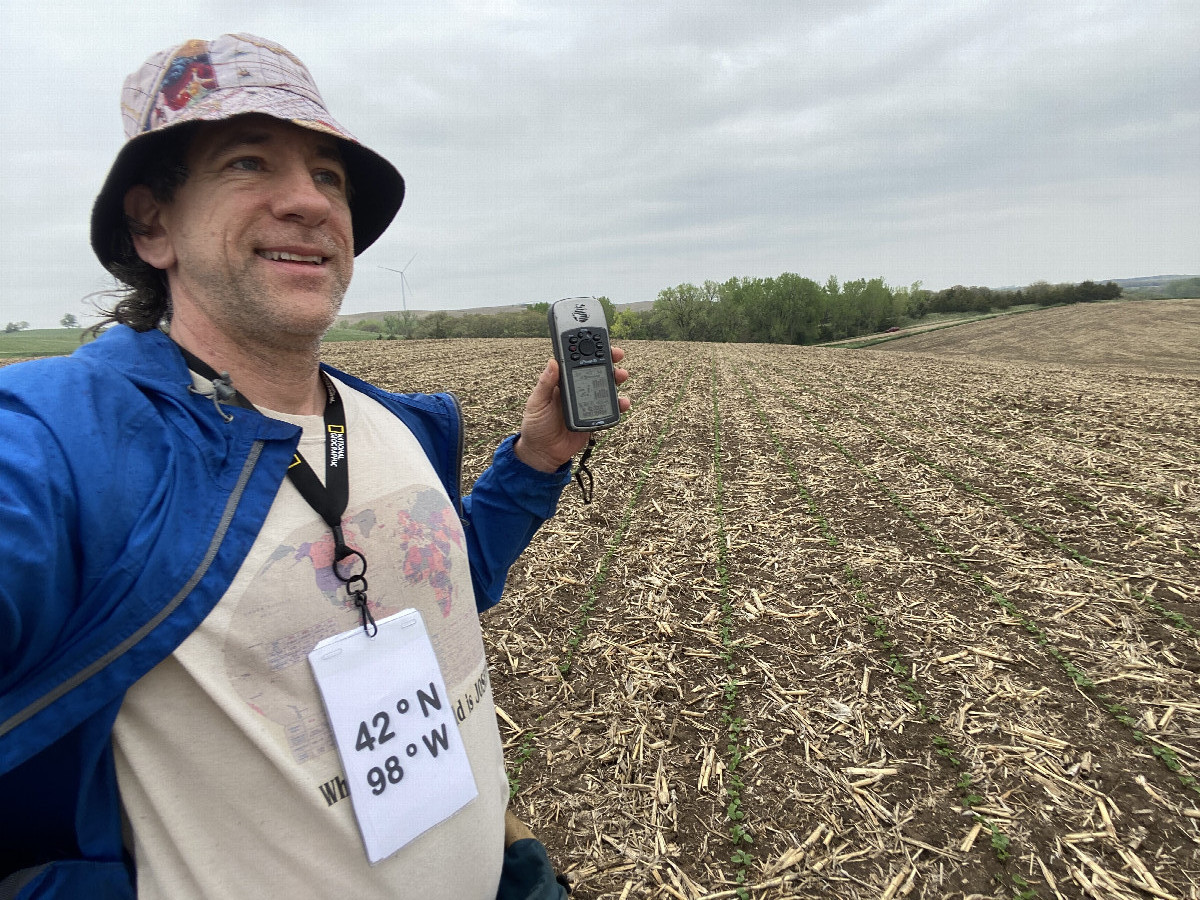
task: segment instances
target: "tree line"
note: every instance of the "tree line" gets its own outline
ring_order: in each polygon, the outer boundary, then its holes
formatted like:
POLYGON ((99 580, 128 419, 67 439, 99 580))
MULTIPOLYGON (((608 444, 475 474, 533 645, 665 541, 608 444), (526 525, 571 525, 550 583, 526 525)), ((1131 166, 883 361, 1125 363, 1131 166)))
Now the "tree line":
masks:
MULTIPOLYGON (((734 278, 722 283, 707 280, 702 286, 686 283, 661 290, 651 310, 616 309, 607 297, 600 297, 614 339, 633 339, 800 344, 814 344, 872 334, 919 321, 932 314, 959 313, 985 313, 1031 304, 1046 306, 1118 299, 1122 288, 1114 282, 1051 284, 1042 281, 1016 290, 958 285, 938 291, 923 289, 919 281, 908 287, 892 287, 881 278, 841 281, 831 276, 823 284, 790 272, 772 278, 734 278)), ((435 312, 419 317, 410 312, 357 323, 354 328, 386 338, 435 338, 548 337, 547 303, 535 303, 519 311, 488 314, 435 312)))
MULTIPOLYGON (((454 314, 444 311, 435 311, 418 316, 412 311, 386 315, 378 319, 363 319, 352 326, 355 330, 377 334, 379 339, 511 338, 524 337, 549 337, 547 317, 550 303, 533 303, 520 310, 491 313, 464 313, 454 314)), ((617 314, 614 306, 608 298, 601 296, 600 300, 610 326, 617 314)))
MULTIPOLYGON (((30 329, 30 323, 26 321, 13 322, 11 321, 6 323, 4 330, 6 334, 16 333, 30 329)), ((71 313, 66 313, 60 321, 60 325, 65 328, 75 328, 80 326, 75 315, 71 313)))
POLYGON ((931 314, 992 312, 1029 304, 1046 306, 1118 299, 1122 288, 1114 282, 1066 284, 1037 283, 1017 290, 958 285, 938 291, 924 290, 919 282, 907 287, 891 287, 881 278, 853 280, 842 283, 832 276, 823 284, 789 272, 774 278, 742 278, 699 286, 684 284, 662 291, 649 313, 619 312, 613 331, 616 337, 686 340, 814 344, 872 334, 918 322, 931 314))

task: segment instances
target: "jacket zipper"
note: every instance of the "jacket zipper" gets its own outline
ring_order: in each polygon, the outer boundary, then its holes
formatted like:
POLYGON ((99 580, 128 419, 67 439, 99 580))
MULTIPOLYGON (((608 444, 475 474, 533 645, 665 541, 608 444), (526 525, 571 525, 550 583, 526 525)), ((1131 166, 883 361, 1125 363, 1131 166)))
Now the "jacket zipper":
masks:
POLYGON ((462 480, 462 469, 465 441, 465 423, 460 402, 456 395, 452 392, 447 392, 453 402, 458 422, 458 429, 457 454, 455 472, 456 504, 459 517, 465 527, 465 513, 463 505, 462 480))

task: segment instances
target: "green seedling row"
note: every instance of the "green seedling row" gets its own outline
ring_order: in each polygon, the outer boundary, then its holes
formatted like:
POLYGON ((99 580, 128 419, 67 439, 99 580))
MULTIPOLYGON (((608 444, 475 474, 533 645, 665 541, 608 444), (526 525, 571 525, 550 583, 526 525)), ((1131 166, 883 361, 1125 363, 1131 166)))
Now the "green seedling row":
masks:
MULTIPOLYGON (((1039 486, 1067 501, 1105 518, 1123 530, 1144 536, 1160 548, 1192 558, 1200 554, 1197 548, 1175 542, 1175 544, 1155 536, 1141 524, 1130 522, 1121 517, 1104 511, 1097 504, 1076 495, 1060 484, 1041 477, 1034 473, 1015 468, 1009 463, 1003 462, 994 456, 960 445, 956 450, 981 461, 998 470, 1014 475, 1039 486)), ((932 429, 920 422, 892 411, 890 415, 907 426, 930 434, 932 429)), ((825 398, 844 409, 844 405, 831 398, 825 398)), ((1135 485, 1122 485, 1126 488, 1144 490, 1135 485)), ((1163 496, 1155 493, 1156 498, 1163 496)), ((979 426, 968 426, 974 429, 979 426)), ((988 432, 993 437, 999 437, 988 432)))
MULTIPOLYGON (((1061 540, 1012 510, 986 492, 937 463, 933 462, 914 450, 900 445, 886 434, 847 410, 846 415, 865 427, 890 446, 949 481, 960 489, 996 510, 1023 529, 1049 543, 1061 552, 1083 565, 1092 568, 1109 568, 1108 564, 1096 561, 1068 546, 1061 540)), ((1181 614, 1168 611, 1141 591, 1131 588, 1131 594, 1173 626, 1192 636, 1197 636, 1200 632, 1181 614)), ((845 407, 832 400, 841 410, 845 407)))
POLYGON ((733 606, 729 592, 729 574, 725 521, 721 437, 721 419, 715 363, 711 371, 713 417, 713 450, 715 482, 714 511, 716 521, 721 619, 722 659, 726 669, 721 721, 727 732, 726 761, 726 790, 728 829, 733 849, 730 859, 735 868, 734 879, 739 900, 750 900, 747 885, 748 871, 753 862, 752 835, 745 825, 745 814, 742 808, 742 797, 745 787, 739 768, 746 751, 740 737, 745 722, 738 715, 739 683, 735 674, 740 643, 733 636, 733 606))
POLYGON ((559 664, 560 675, 565 679, 569 677, 576 654, 587 631, 591 613, 599 591, 605 582, 613 558, 624 540, 652 467, 659 457, 662 446, 671 428, 681 400, 691 381, 692 373, 690 368, 675 397, 662 427, 658 433, 651 451, 643 463, 632 493, 626 504, 620 524, 610 538, 596 573, 589 586, 587 594, 579 609, 579 619, 567 644, 566 656, 559 664))
POLYGON ((1099 690, 1083 670, 1060 648, 1054 644, 1044 630, 1024 613, 1013 601, 989 584, 986 579, 934 533, 932 529, 904 504, 897 494, 872 473, 821 425, 810 418, 793 403, 788 403, 801 417, 815 428, 857 468, 883 491, 893 505, 921 531, 939 551, 950 558, 954 565, 970 578, 982 592, 1014 618, 1046 653, 1056 661, 1070 679, 1121 724, 1136 743, 1144 746, 1177 777, 1178 784, 1186 792, 1200 797, 1200 785, 1194 777, 1186 772, 1174 753, 1156 744, 1137 728, 1136 721, 1128 715, 1127 708, 1109 695, 1099 690))
MULTIPOLYGON (((1119 486, 1129 490, 1141 493, 1162 503, 1181 508, 1183 503, 1173 497, 1135 483, 1120 483, 1119 486)), ((1016 436, 996 432, 981 426, 966 422, 971 427, 997 440, 1015 443, 1024 450, 1029 450, 1016 436)), ((1064 435, 1060 435, 1063 441, 1086 451, 1120 459, 1118 455, 1103 448, 1090 445, 1064 435)), ((1109 478, 1108 474, 1095 469, 1080 467, 1079 471, 1086 472, 1090 477, 1109 478)), ((997 404, 982 399, 982 402, 1003 413, 1007 412, 997 404)))
POLYGON ((523 733, 520 746, 508 767, 509 795, 510 802, 520 790, 520 775, 524 765, 531 757, 536 739, 536 727, 543 717, 539 715, 534 721, 533 726, 523 733))
MULTIPOLYGON (((937 728, 942 723, 906 662, 899 652, 898 644, 889 632, 886 623, 877 615, 874 606, 865 593, 862 583, 848 563, 844 571, 854 592, 854 598, 866 613, 866 621, 873 627, 873 634, 884 654, 887 666, 927 723, 937 728)), ((935 754, 959 773, 955 786, 964 809, 972 809, 983 802, 984 797, 976 793, 974 781, 950 738, 940 731, 932 736, 935 754)), ((989 831, 989 845, 998 863, 1003 866, 1018 900, 1031 900, 1039 896, 1019 874, 1008 872, 1007 864, 1011 857, 1011 841, 998 824, 978 812, 974 812, 972 818, 989 831)))
MULTIPOLYGON (((902 690, 928 724, 939 727, 942 722, 899 651, 898 644, 889 633, 886 622, 880 618, 863 589, 862 582, 848 563, 844 570, 856 601, 865 614, 865 619, 885 656, 886 667, 896 679, 902 690)), ((810 516, 818 523, 831 548, 838 545, 827 520, 810 494, 801 483, 798 467, 771 426, 764 412, 743 378, 739 373, 739 381, 745 398, 754 408, 759 419, 766 428, 776 450, 806 501, 810 516)), ((983 802, 983 797, 976 793, 974 782, 960 755, 949 738, 939 730, 932 738, 935 754, 959 773, 955 785, 964 808, 969 809, 983 802)), ((1010 840, 995 822, 975 812, 973 818, 989 830, 991 848, 999 864, 1005 865, 1011 857, 1010 840)), ((1032 900, 1039 895, 1016 873, 1009 875, 1016 896, 1022 900, 1032 900)))

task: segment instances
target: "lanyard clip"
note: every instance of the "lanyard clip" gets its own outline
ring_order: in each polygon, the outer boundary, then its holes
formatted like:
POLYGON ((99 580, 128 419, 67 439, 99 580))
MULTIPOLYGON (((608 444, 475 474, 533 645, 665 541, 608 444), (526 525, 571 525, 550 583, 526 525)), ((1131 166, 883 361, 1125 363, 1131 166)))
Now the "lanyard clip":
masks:
POLYGON ((336 525, 333 529, 335 544, 333 570, 335 575, 345 585, 348 596, 359 611, 363 629, 367 636, 373 638, 379 631, 369 607, 367 595, 368 585, 365 575, 367 566, 365 558, 361 552, 350 547, 345 543, 341 527, 336 525), (344 561, 348 560, 356 556, 363 566, 356 574, 344 575, 341 568, 344 561))
POLYGON ((349 595, 352 599, 355 606, 359 611, 363 629, 369 638, 375 637, 378 632, 378 627, 370 610, 365 590, 366 582, 361 577, 355 580, 361 580, 364 589, 360 591, 349 591, 349 595))

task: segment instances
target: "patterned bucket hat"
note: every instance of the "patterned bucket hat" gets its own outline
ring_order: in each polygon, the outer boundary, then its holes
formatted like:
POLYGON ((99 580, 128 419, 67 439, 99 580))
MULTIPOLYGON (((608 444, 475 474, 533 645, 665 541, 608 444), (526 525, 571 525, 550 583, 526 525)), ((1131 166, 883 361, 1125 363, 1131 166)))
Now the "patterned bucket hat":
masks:
POLYGON ((186 122, 219 121, 250 113, 262 113, 338 138, 353 192, 350 202, 356 256, 371 245, 389 225, 403 202, 404 179, 387 160, 361 144, 330 115, 307 68, 298 58, 276 43, 248 34, 226 34, 212 41, 192 40, 152 56, 124 82, 122 112, 126 143, 118 155, 94 204, 91 225, 91 246, 106 269, 125 260, 130 251, 123 205, 125 192, 136 182, 147 160, 153 158, 165 132, 186 122))

